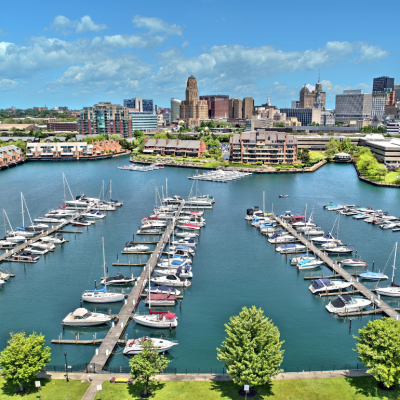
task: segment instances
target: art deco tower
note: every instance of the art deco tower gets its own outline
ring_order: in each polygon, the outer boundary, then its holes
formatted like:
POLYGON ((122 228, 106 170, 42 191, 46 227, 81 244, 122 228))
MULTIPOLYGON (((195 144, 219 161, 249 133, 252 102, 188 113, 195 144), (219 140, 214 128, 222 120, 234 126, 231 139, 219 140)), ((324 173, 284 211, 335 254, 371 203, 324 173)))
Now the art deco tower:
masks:
POLYGON ((208 105, 206 100, 199 100, 197 84, 196 78, 192 74, 188 79, 187 84, 185 101, 182 101, 180 108, 180 118, 183 118, 190 125, 198 125, 202 119, 208 119, 208 105))

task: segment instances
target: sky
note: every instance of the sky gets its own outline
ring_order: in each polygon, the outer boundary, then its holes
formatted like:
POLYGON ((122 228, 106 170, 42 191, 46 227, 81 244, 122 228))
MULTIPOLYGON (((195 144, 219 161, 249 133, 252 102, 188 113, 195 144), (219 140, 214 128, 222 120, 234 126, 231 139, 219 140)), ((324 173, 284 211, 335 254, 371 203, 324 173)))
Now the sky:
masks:
MULTIPOLYGON (((396 78, 399 67, 398 35, 386 27, 388 15, 379 17, 376 2, 360 0, 327 2, 286 0, 285 2, 224 0, 170 1, 121 0, 117 2, 98 0, 58 2, 43 0, 39 2, 17 1, 3 3, 0 24, 0 108, 27 108, 35 106, 67 106, 74 110, 103 101, 122 104, 124 99, 138 97, 153 99, 158 106, 170 107, 170 98, 184 99, 187 78, 193 74, 197 80, 200 95, 227 94, 232 97, 254 97, 256 105, 265 104, 269 94, 272 104, 278 107, 290 107, 291 100, 298 100, 299 91, 304 84, 316 84, 320 72, 323 90, 327 92, 327 108, 334 108, 335 95, 346 89, 363 89, 371 94, 372 78, 385 75, 396 78)), ((396 10, 398 2, 386 0, 385 10, 396 10)))

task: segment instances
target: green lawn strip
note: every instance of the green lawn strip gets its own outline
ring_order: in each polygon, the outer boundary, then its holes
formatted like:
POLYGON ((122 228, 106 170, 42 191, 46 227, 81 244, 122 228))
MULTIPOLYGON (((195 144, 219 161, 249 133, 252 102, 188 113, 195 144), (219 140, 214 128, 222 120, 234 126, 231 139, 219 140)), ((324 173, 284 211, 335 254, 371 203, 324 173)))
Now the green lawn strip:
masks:
POLYGON ((384 178, 382 177, 373 176, 365 175, 367 178, 372 180, 376 182, 385 183, 390 183, 395 184, 398 179, 397 176, 400 176, 400 171, 391 171, 393 172, 388 172, 386 176, 384 178))
MULTIPOLYGON (((259 395, 254 399, 299 400, 351 400, 398 399, 400 395, 400 389, 390 392, 378 390, 376 379, 370 377, 360 378, 339 378, 275 381, 269 386, 258 387, 259 395)), ((159 400, 181 400, 185 399, 198 400, 231 399, 241 399, 237 394, 239 387, 230 382, 159 382, 151 388, 153 395, 150 399, 159 400)), ((114 400, 137 399, 144 385, 124 385, 104 382, 102 394, 98 393, 95 399, 114 400)))
POLYGON ((326 158, 324 153, 320 151, 310 151, 310 161, 314 163, 315 162, 319 161, 325 158, 326 158))
MULTIPOLYGON (((91 383, 83 383, 78 380, 70 380, 70 381, 54 379, 55 380, 45 380, 41 380, 41 394, 43 400, 51 399, 53 400, 64 399, 68 398, 70 400, 80 400, 86 391, 90 384, 91 383)), ((10 385, 2 378, 0 378, 0 400, 16 399, 31 400, 35 400, 39 399, 39 393, 37 388, 33 386, 29 386, 27 394, 21 396, 15 393, 19 390, 18 386, 10 385)))

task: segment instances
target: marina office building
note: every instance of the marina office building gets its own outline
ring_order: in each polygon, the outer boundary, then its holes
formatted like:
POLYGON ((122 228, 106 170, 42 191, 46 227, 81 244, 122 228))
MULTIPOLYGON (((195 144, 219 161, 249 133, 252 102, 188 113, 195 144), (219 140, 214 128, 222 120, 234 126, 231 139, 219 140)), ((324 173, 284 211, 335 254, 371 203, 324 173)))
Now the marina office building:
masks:
POLYGON ((260 129, 256 131, 250 131, 234 135, 230 138, 229 147, 229 162, 240 163, 254 163, 258 162, 276 164, 290 164, 297 161, 298 144, 296 135, 288 135, 282 132, 267 131, 260 129))

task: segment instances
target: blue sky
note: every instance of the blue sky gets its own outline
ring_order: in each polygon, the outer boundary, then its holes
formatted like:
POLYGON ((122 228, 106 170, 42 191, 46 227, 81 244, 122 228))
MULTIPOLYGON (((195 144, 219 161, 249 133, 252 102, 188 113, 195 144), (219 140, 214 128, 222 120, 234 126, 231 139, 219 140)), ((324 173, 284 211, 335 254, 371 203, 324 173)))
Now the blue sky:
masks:
MULTIPOLYGON (((333 108, 335 95, 345 89, 358 88, 370 92, 373 77, 385 75, 396 77, 400 62, 396 36, 386 25, 391 23, 384 17, 379 17, 376 2, 355 0, 330 2, 314 1, 300 1, 270 2, 225 0, 169 1, 122 0, 118 2, 96 0, 58 2, 43 0, 39 2, 5 2, 2 6, 2 17, 0 23, 0 107, 67 106, 78 109, 104 100, 122 104, 123 99, 132 97, 153 98, 158 106, 169 107, 171 97, 184 98, 186 80, 192 74, 198 79, 199 94, 228 94, 232 97, 254 97, 256 105, 265 103, 269 94, 273 104, 282 107, 290 106, 290 101, 298 99, 298 92, 305 83, 316 84, 320 68, 323 88, 327 93, 327 107, 333 108)), ((390 0, 385 2, 385 10, 395 10, 398 3, 390 0)))

